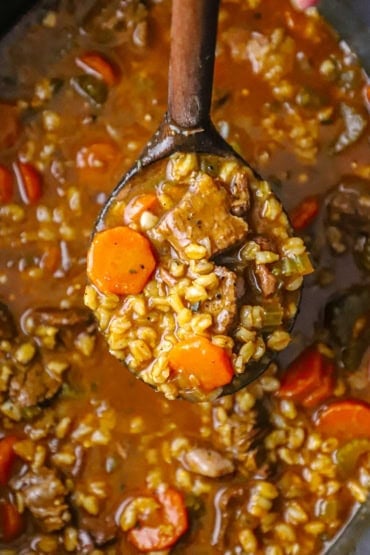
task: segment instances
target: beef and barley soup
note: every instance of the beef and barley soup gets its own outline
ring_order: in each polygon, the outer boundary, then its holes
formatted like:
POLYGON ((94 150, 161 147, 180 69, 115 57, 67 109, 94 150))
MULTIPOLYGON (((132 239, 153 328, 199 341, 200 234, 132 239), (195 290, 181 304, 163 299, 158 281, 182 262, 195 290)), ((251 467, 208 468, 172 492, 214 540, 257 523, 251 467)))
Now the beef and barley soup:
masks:
POLYGON ((63 0, 42 9, 2 41, 0 55, 0 553, 6 555, 52 554, 317 555, 326 551, 356 509, 367 499, 370 485, 370 213, 369 119, 370 85, 355 56, 312 8, 303 13, 286 0, 221 0, 211 118, 223 137, 257 170, 261 180, 237 159, 182 153, 151 166, 146 183, 137 176, 110 207, 104 227, 91 237, 97 216, 115 184, 130 167, 159 124, 166 107, 171 4, 169 0, 63 0), (222 395, 233 380, 253 363, 270 359, 265 375, 233 395, 222 395), (303 299, 295 327, 291 329, 303 280, 303 299), (191 397, 196 403, 176 397, 191 397))

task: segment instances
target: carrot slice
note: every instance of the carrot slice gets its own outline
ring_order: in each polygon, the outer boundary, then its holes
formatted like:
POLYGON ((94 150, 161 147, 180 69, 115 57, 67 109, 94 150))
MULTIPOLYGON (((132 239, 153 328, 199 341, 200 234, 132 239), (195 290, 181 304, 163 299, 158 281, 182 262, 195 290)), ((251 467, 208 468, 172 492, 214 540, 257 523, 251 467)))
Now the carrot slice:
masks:
POLYGON ((87 73, 91 74, 103 80, 107 85, 112 86, 118 81, 118 75, 117 71, 110 61, 103 55, 97 52, 87 52, 79 56, 76 60, 76 64, 87 73))
POLYGON ((310 347, 302 352, 291 364, 281 378, 281 384, 278 392, 278 396, 292 398, 296 400, 301 398, 308 394, 320 384, 322 359, 321 354, 315 349, 310 347))
POLYGON ((313 221, 317 215, 319 211, 319 202, 317 196, 309 196, 304 199, 301 203, 292 210, 290 217, 291 224, 294 230, 298 231, 304 229, 310 225, 313 221))
POLYGON ((197 379, 202 390, 209 391, 227 384, 232 380, 234 373, 230 358, 224 349, 214 344, 207 338, 200 336, 196 336, 176 344, 169 353, 169 366, 174 373, 184 375, 189 378, 193 376, 197 379))
POLYGON ((20 535, 23 530, 24 525, 22 517, 15 506, 15 505, 9 502, 5 501, 0 504, 0 525, 2 538, 6 543, 16 538, 20 535))
POLYGON ((128 534, 128 539, 139 551, 143 552, 158 551, 167 549, 173 546, 177 541, 186 531, 188 527, 188 517, 186 508, 183 497, 178 491, 173 488, 167 488, 166 490, 158 491, 155 497, 161 505, 160 516, 160 523, 154 526, 148 525, 143 517, 138 515, 139 522, 142 526, 130 530, 128 534))
POLYGON ((96 234, 89 249, 87 261, 87 271, 90 279, 103 293, 113 293, 119 295, 136 294, 141 292, 155 269, 156 263, 150 243, 146 237, 128 227, 118 226, 96 234))
POLYGON ((370 104, 370 84, 368 83, 364 88, 364 93, 365 99, 368 104, 370 104))
POLYGON ((51 245, 44 248, 44 251, 40 261, 40 268, 49 272, 53 274, 59 267, 61 263, 61 251, 59 245, 51 245))
POLYGON ((125 208, 124 215, 124 221, 127 225, 132 222, 138 221, 143 212, 148 211, 155 211, 159 206, 159 202, 155 194, 148 193, 144 193, 137 196, 131 199, 125 208))
POLYGON ((318 413, 315 423, 319 432, 326 436, 331 436, 336 437, 342 441, 348 441, 357 438, 370 438, 370 405, 363 401, 352 399, 337 401, 330 404, 318 413))
POLYGON ((0 203, 3 204, 9 203, 11 201, 13 193, 13 177, 11 172, 4 166, 0 164, 0 203))
POLYGON ((13 447, 17 440, 16 436, 9 436, 0 440, 0 485, 3 486, 7 485, 11 475, 13 465, 16 459, 16 455, 13 449, 13 447))
POLYGON ((22 199, 25 204, 35 204, 40 198, 42 194, 42 181, 41 176, 37 170, 32 164, 28 163, 17 162, 14 166, 15 173, 16 173, 19 191, 22 199))
POLYGON ((278 397, 289 398, 307 408, 313 408, 333 394, 334 386, 334 374, 335 368, 331 360, 320 353, 316 346, 311 346, 306 349, 292 362, 283 375, 281 379, 281 384, 277 393, 278 397))
POLYGON ((321 383, 309 393, 305 397, 301 402, 302 406, 309 408, 313 408, 317 406, 325 400, 333 395, 334 387, 334 380, 332 374, 334 370, 334 366, 330 366, 332 367, 327 367, 327 374, 321 377, 321 383))

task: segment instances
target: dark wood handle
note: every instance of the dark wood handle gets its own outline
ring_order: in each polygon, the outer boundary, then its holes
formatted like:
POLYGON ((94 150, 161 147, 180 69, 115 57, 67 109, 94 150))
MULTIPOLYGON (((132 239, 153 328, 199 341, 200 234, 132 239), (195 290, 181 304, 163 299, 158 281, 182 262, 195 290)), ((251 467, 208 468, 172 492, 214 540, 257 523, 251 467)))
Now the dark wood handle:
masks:
POLYGON ((168 115, 171 122, 183 128, 195 128, 208 125, 210 118, 210 110, 212 93, 214 62, 219 4, 219 0, 173 0, 171 31, 171 47, 169 73, 168 108, 168 115))

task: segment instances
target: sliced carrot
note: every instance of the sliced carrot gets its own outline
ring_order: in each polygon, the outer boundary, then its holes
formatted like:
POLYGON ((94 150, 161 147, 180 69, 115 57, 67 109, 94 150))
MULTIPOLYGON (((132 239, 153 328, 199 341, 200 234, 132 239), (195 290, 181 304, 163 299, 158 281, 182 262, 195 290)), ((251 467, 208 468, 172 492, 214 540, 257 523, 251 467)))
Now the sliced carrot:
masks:
POLYGON ((297 206, 291 211, 290 218, 291 224, 294 230, 298 231, 304 229, 310 225, 313 221, 317 215, 319 211, 319 202, 318 197, 314 196, 308 196, 297 206))
POLYGON ((40 263, 40 268, 49 272, 53 274, 59 267, 61 262, 61 253, 59 245, 51 245, 46 247, 41 258, 40 263))
POLYGON ((312 408, 332 395, 334 387, 334 366, 330 359, 321 354, 317 347, 311 346, 303 351, 290 365, 281 378, 281 384, 279 389, 277 395, 284 398, 290 398, 308 408, 312 408))
POLYGON ((174 373, 183 375, 189 378, 194 375, 203 390, 209 391, 227 384, 232 380, 234 373, 230 358, 224 349, 214 344, 207 338, 200 336, 196 336, 175 344, 169 354, 169 366, 174 373))
POLYGON ((301 403, 304 407, 309 408, 313 408, 317 406, 324 401, 333 395, 334 387, 334 381, 333 374, 334 366, 330 367, 332 368, 327 367, 327 374, 321 377, 321 382, 318 386, 305 396, 301 403))
POLYGON ((79 171, 80 176, 81 176, 87 180, 97 176, 100 180, 101 175, 106 173, 117 161, 119 158, 119 151, 116 145, 110 142, 99 142, 84 146, 77 152, 76 159, 76 165, 79 171))
POLYGON ((22 533, 24 526, 23 520, 21 515, 18 511, 14 504, 6 501, 0 504, 0 526, 2 538, 6 543, 18 537, 22 533))
POLYGON ((131 199, 125 208, 124 215, 124 221, 127 225, 132 222, 138 221, 143 212, 148 211, 154 211, 159 208, 160 205, 156 194, 146 193, 145 194, 141 194, 131 199))
POLYGON ((25 204, 36 204, 42 195, 42 181, 40 173, 37 170, 32 164, 28 163, 17 162, 14 166, 15 173, 16 173, 19 191, 22 199, 25 204))
POLYGON ((12 198, 13 192, 13 177, 11 172, 4 166, 0 164, 0 204, 5 204, 10 202, 12 198))
POLYGON ((118 79, 118 73, 116 69, 110 61, 103 55, 97 52, 87 52, 76 58, 76 64, 87 73, 91 74, 103 80, 107 85, 112 86, 117 83, 118 79))
POLYGON ((352 399, 337 401, 330 404, 317 414, 315 423, 319 432, 326 436, 331 436, 336 437, 342 441, 348 441, 357 438, 370 438, 370 405, 363 401, 352 399))
POLYGON ((370 84, 368 83, 364 88, 364 93, 365 99, 369 105, 370 103, 370 84))
POLYGON ((144 236, 128 227, 120 226, 105 230, 95 235, 88 253, 87 270, 90 279, 103 293, 112 293, 120 295, 136 294, 141 292, 155 269, 156 263, 149 240, 144 236))
POLYGON ((13 449, 15 442, 16 444, 17 438, 14 436, 8 436, 0 439, 0 485, 5 486, 8 482, 10 478, 13 466, 16 459, 16 455, 13 449))
POLYGON ((131 529, 128 533, 128 539, 139 551, 144 552, 159 551, 171 548, 186 531, 188 528, 188 518, 187 511, 182 494, 173 488, 167 488, 156 493, 155 498, 160 503, 161 507, 159 511, 159 524, 152 525, 148 524, 144 516, 138 515, 138 520, 141 526, 131 529))
POLYGON ((302 352, 290 365, 281 378, 281 384, 278 393, 279 396, 297 399, 308 394, 313 389, 319 385, 321 374, 321 355, 316 349, 310 347, 302 352))

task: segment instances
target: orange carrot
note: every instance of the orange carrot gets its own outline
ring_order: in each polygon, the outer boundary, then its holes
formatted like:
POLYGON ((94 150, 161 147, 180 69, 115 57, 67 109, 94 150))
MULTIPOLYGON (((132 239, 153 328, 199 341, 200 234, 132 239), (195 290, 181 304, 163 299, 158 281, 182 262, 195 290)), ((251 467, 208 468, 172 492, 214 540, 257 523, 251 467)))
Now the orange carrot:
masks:
POLYGON ((357 438, 370 438, 370 405, 363 401, 352 399, 338 401, 331 403, 318 413, 315 424, 319 432, 326 436, 331 436, 336 437, 342 441, 348 441, 357 438))
POLYGON ((0 527, 2 538, 5 542, 9 542, 18 537, 22 533, 24 526, 23 520, 21 515, 14 504, 5 501, 0 504, 0 527))
POLYGON ((112 86, 118 81, 118 73, 116 69, 110 61, 103 55, 97 52, 87 52, 79 56, 76 60, 76 64, 87 73, 91 74, 103 80, 107 85, 112 86))
POLYGON ((194 376, 198 381, 202 389, 209 391, 227 384, 232 380, 234 373, 230 358, 224 349, 214 344, 207 338, 200 336, 195 336, 176 344, 169 353, 169 365, 172 371, 177 374, 181 374, 187 377, 194 376))
POLYGON ((109 168, 116 162, 119 156, 118 148, 112 142, 98 142, 83 147, 77 152, 76 159, 76 165, 81 176, 87 180, 96 176, 100 178, 102 174, 106 173, 109 168))
POLYGON ((35 204, 40 198, 42 194, 42 181, 41 176, 37 170, 32 164, 28 163, 18 162, 14 164, 14 169, 16 174, 19 191, 22 199, 25 204, 35 204))
POLYGON ((320 385, 315 389, 306 395, 306 396, 301 402, 302 405, 307 408, 313 408, 317 406, 324 401, 333 395, 335 385, 333 376, 330 372, 326 375, 322 376, 320 385))
POLYGON ((13 465, 16 459, 16 455, 13 449, 13 447, 17 440, 16 436, 8 436, 1 439, 0 442, 0 485, 3 486, 7 485, 11 475, 13 465))
POLYGON ((144 516, 138 515, 138 520, 141 525, 130 530, 128 534, 129 541, 141 552, 161 551, 171 548, 176 542, 186 531, 188 527, 188 517, 186 508, 183 497, 178 491, 173 488, 166 488, 168 489, 158 491, 155 496, 156 500, 160 503, 159 515, 160 522, 152 525, 148 524, 148 519, 144 516))
POLYGON ((137 196, 131 199, 125 208, 124 215, 124 221, 127 225, 128 223, 138 221, 143 212, 148 211, 155 211, 159 207, 159 203, 156 195, 149 193, 145 193, 137 196))
POLYGON ((0 164, 0 204, 5 204, 10 202, 12 198, 13 192, 13 177, 11 172, 4 166, 0 164))
POLYGON ((370 104, 370 83, 367 83, 364 88, 364 93, 365 99, 368 104, 370 104))
POLYGON ((317 215, 319 211, 319 202, 317 196, 308 196, 297 206, 291 211, 290 218, 291 224, 294 230, 298 231, 303 229, 309 226, 313 221, 317 215))
POLYGON ((44 270, 53 274, 58 268, 61 263, 61 251, 59 245, 51 245, 46 247, 41 258, 40 263, 40 267, 44 270))
POLYGON ((300 354, 290 365, 281 378, 281 384, 277 394, 282 397, 292 398, 296 400, 306 395, 318 386, 320 382, 321 372, 321 355, 316 349, 309 347, 300 354))
POLYGON ((105 230, 95 235, 88 253, 87 270, 90 279, 103 293, 113 293, 119 295, 136 294, 141 292, 155 269, 156 264, 150 243, 146 237, 128 227, 120 226, 105 230))

